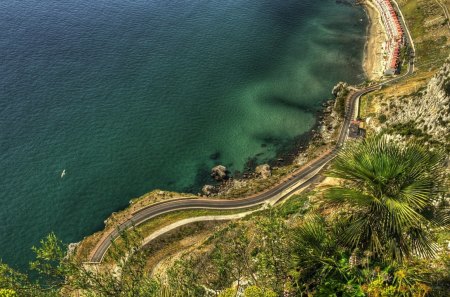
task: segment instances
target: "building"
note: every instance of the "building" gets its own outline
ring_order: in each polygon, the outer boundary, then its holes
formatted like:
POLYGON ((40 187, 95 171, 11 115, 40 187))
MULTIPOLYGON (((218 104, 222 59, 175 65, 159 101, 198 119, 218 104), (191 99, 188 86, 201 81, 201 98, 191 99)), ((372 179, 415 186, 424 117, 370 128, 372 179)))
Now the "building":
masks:
POLYGON ((349 127, 349 135, 348 133, 349 138, 365 138, 366 133, 365 126, 365 122, 361 120, 352 120, 349 127))
POLYGON ((391 75, 395 74, 398 70, 400 61, 400 57, 401 49, 404 44, 405 40, 405 35, 398 16, 396 10, 394 9, 390 0, 373 0, 375 5, 380 13, 382 21, 386 31, 387 36, 387 40, 384 47, 384 62, 385 67, 384 74, 387 75, 391 75))

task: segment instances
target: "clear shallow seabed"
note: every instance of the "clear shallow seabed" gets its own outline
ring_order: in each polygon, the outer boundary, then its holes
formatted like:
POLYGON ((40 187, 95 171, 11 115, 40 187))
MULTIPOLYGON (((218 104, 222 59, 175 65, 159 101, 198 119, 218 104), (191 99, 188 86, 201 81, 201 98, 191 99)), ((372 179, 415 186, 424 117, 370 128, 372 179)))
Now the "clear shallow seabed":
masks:
POLYGON ((275 157, 276 151, 313 127, 315 113, 329 96, 332 86, 339 81, 360 82, 364 79, 362 61, 367 20, 362 8, 339 4, 332 0, 240 0, 230 1, 208 0, 134 0, 1 0, 0 8, 0 259, 22 269, 32 257, 30 247, 52 230, 66 242, 74 242, 103 227, 103 221, 112 212, 125 207, 130 199, 157 188, 171 190, 196 192, 208 179, 209 169, 218 162, 235 170, 242 170, 247 159, 258 155, 259 163, 275 157), (65 168, 66 176, 59 177, 65 168))

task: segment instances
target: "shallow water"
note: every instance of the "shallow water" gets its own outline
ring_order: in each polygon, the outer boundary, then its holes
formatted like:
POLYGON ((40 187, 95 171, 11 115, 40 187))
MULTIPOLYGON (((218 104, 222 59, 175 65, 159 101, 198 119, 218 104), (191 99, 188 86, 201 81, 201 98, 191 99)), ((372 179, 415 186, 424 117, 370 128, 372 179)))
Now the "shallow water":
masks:
POLYGON ((78 241, 103 226, 103 220, 112 212, 126 206, 130 199, 156 188, 196 192, 208 179, 209 168, 219 163, 241 171, 248 159, 257 156, 260 163, 275 157, 276 151, 313 127, 315 114, 337 81, 361 82, 364 78, 361 64, 365 38, 366 16, 361 8, 337 4, 334 0, 260 0, 210 1, 194 0, 128 0, 1 0, 0 6, 0 165, 0 259, 22 269, 31 258, 30 247, 52 230, 66 242, 78 241))

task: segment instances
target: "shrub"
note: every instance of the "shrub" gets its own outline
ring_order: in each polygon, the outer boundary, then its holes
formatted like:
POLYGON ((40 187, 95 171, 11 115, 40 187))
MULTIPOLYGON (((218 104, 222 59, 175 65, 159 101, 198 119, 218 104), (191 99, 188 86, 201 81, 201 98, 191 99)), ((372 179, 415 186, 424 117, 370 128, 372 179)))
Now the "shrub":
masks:
POLYGON ((445 82, 444 87, 445 92, 447 96, 450 96, 450 80, 449 80, 445 82))
POLYGON ((14 291, 10 289, 0 289, 0 297, 14 297, 18 296, 15 291, 14 291))
POLYGON ((381 123, 385 123, 387 120, 387 116, 384 114, 380 114, 378 117, 379 122, 381 123))

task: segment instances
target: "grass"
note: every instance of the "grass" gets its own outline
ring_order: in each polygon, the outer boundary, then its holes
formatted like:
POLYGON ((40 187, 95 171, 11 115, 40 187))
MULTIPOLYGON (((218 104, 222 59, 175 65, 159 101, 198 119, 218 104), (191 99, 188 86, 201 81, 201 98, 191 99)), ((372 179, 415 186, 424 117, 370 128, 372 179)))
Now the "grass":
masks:
POLYGON ((431 68, 436 69, 442 65, 449 53, 449 48, 448 41, 450 37, 450 33, 445 25, 440 23, 432 25, 428 25, 427 21, 434 19, 443 15, 442 9, 435 1, 425 0, 404 0, 399 3, 406 20, 409 29, 415 42, 416 50, 416 66, 425 70, 431 68))
POLYGON ((373 116, 372 109, 371 111, 372 104, 374 97, 374 93, 369 93, 369 94, 362 96, 360 100, 359 115, 359 117, 364 118, 366 118, 370 116, 373 116))
POLYGON ((430 139, 432 137, 416 127, 415 123, 411 122, 406 122, 408 123, 401 123, 392 125, 388 130, 388 133, 393 133, 398 134, 404 136, 414 136, 419 139, 424 139, 422 140, 429 141, 430 139))
POLYGON ((262 206, 254 207, 236 210, 214 210, 202 209, 196 210, 178 211, 162 215, 148 221, 137 227, 139 231, 144 237, 158 230, 163 226, 167 226, 171 224, 185 219, 204 216, 227 215, 237 214, 254 210, 256 210, 262 206))
POLYGON ((164 262, 169 262, 169 263, 178 257, 177 255, 181 255, 187 253, 194 248, 203 244, 215 231, 220 230, 223 225, 228 223, 223 221, 221 222, 198 222, 189 224, 167 233, 156 239, 146 246, 147 263, 145 268, 148 272, 152 272, 155 267, 160 263, 162 263, 162 267, 168 266, 164 262))
POLYGON ((281 217, 286 218, 287 218, 295 214, 298 214, 303 215, 307 212, 309 205, 309 197, 310 193, 303 193, 298 195, 294 195, 290 197, 283 203, 278 206, 277 207, 280 213, 279 213, 281 217))
MULTIPOLYGON (((136 229, 143 238, 150 235, 163 227, 168 226, 172 224, 185 219, 198 217, 205 216, 226 215, 230 215, 242 213, 259 209, 261 206, 250 207, 250 208, 230 210, 215 210, 201 209, 195 210, 177 211, 161 215, 150 220, 136 227, 136 229)), ((109 252, 107 252, 104 259, 104 263, 109 264, 111 263, 111 258, 109 252)), ((119 237, 115 242, 118 247, 122 247, 122 243, 119 237)))

